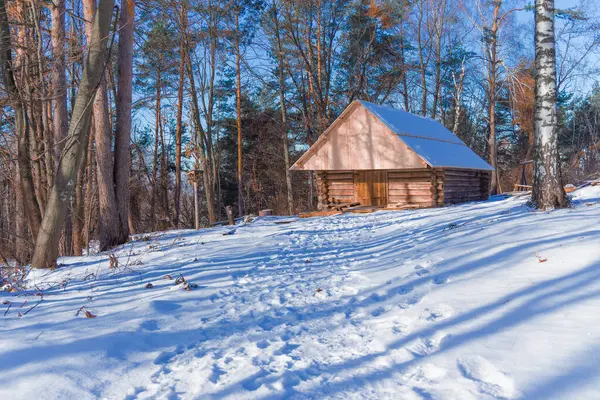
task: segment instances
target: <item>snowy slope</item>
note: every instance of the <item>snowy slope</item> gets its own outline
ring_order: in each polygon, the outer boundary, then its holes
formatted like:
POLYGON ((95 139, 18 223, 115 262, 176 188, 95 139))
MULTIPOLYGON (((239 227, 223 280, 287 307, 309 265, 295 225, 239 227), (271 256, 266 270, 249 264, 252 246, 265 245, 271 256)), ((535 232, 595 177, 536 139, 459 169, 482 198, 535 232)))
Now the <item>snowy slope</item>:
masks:
POLYGON ((479 399, 492 398, 600 398, 600 228, 600 187, 578 190, 572 209, 543 213, 529 211, 523 197, 436 209, 349 215, 303 220, 269 217, 238 228, 234 235, 222 235, 231 228, 171 232, 137 240, 117 250, 120 267, 110 271, 107 254, 60 260, 65 266, 53 272, 35 272, 30 275, 31 292, 16 294, 0 293, 0 300, 13 303, 0 305, 0 399, 63 398, 79 399, 196 398, 262 399, 267 398, 479 399), (189 292, 163 276, 182 276, 195 287, 189 292), (97 318, 84 318, 85 309, 97 318))

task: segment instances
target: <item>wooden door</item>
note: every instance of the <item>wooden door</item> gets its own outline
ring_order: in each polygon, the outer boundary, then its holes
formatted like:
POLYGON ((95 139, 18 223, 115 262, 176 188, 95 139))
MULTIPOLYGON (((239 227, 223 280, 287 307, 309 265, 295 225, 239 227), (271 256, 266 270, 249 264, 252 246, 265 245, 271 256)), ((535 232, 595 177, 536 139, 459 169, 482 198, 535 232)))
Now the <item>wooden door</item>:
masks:
POLYGON ((371 170, 369 171, 358 171, 355 177, 355 200, 364 206, 383 206, 387 205, 387 170, 371 170))

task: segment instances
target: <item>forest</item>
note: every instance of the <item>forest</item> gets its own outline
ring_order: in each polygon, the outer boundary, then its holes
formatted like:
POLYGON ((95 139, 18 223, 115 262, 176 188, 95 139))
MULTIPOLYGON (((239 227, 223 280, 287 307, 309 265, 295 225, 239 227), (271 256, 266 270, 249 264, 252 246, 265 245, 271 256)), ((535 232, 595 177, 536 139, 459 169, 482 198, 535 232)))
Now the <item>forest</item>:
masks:
MULTIPOLYGON (((58 256, 87 254, 125 243, 131 234, 182 228, 208 227, 226 218, 226 207, 231 205, 237 218, 269 208, 277 215, 291 215, 316 207, 314 175, 290 172, 289 168, 351 102, 358 99, 391 106, 440 121, 494 167, 490 193, 509 192, 521 179, 522 163, 535 158, 535 81, 534 6, 520 0, 138 0, 51 0, 0 0, 0 46, 2 73, 0 89, 0 262, 54 266, 58 256)), ((556 41, 556 130, 562 184, 577 184, 600 174, 600 26, 595 1, 557 3, 553 18, 556 41)), ((533 166, 525 167, 527 182, 533 181, 533 166)))

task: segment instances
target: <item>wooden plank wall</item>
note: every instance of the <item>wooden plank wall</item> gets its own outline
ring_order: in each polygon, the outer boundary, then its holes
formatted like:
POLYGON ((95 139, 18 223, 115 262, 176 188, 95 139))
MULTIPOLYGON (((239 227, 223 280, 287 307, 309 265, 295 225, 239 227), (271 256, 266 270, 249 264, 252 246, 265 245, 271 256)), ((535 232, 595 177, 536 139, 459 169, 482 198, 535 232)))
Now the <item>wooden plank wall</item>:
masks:
POLYGON ((354 201, 354 171, 341 171, 339 172, 324 172, 325 177, 327 184, 327 194, 330 203, 348 203, 354 201))
POLYGON ((398 170, 388 171, 388 205, 393 206, 400 206, 413 205, 421 207, 430 207, 436 205, 436 197, 437 191, 435 181, 435 172, 430 169, 413 169, 411 170, 398 170))
POLYGON ((474 201, 486 200, 489 195, 490 172, 486 171, 449 169, 443 170, 443 203, 447 204, 474 201))

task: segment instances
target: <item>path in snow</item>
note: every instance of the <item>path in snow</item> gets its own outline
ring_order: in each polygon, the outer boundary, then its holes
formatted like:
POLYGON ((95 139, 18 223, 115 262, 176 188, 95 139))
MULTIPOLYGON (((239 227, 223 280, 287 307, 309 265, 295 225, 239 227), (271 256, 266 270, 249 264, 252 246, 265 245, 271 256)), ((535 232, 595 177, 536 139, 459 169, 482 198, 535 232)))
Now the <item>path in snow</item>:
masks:
MULTIPOLYGON (((197 232, 179 231, 158 234, 150 241, 136 241, 117 250, 122 269, 110 272, 106 255, 64 259, 65 267, 49 274, 36 272, 31 279, 44 293, 44 302, 23 319, 9 313, 0 329, 0 399, 45 395, 49 398, 316 398, 468 398, 568 397, 574 389, 581 397, 598 395, 599 365, 579 359, 600 342, 600 330, 592 317, 600 305, 599 232, 600 190, 591 188, 579 194, 575 209, 544 213, 529 212, 522 198, 475 203, 448 208, 309 219, 267 217, 237 229, 234 235, 223 235, 225 227, 197 232), (188 293, 163 277, 168 274, 175 278, 181 275, 199 286, 188 293), (94 320, 74 316, 81 305, 99 316, 94 320), (539 264, 536 252, 549 260, 539 264)), ((13 302, 37 301, 33 291, 13 302)))

